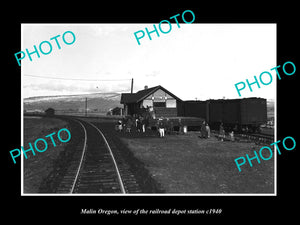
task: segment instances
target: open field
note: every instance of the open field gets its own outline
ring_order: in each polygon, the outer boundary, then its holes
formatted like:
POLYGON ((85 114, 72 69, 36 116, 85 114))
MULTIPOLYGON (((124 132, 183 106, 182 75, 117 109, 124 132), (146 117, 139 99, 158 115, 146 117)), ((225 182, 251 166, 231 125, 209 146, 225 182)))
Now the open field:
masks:
MULTIPOLYGON (((35 151, 36 155, 34 156, 31 151, 27 153, 28 158, 23 160, 24 176, 24 193, 40 193, 40 187, 45 179, 47 177, 53 172, 56 162, 60 155, 64 150, 67 143, 62 143, 58 140, 56 135, 53 136, 54 140, 57 145, 54 148, 49 138, 46 139, 45 136, 51 133, 56 132, 62 128, 66 128, 69 129, 67 124, 65 121, 54 118, 38 117, 24 117, 24 148, 25 150, 29 148, 28 142, 30 142, 34 149, 34 141, 39 138, 45 138, 48 144, 48 149, 44 152, 39 152, 35 151)), ((43 149, 43 147, 40 148, 43 149)))
POLYGON ((259 165, 256 160, 252 160, 253 168, 246 164, 241 167, 242 171, 238 172, 234 159, 245 155, 254 156, 253 150, 258 150, 262 147, 253 143, 231 142, 222 142, 213 137, 209 139, 199 139, 199 133, 191 133, 187 135, 171 135, 164 138, 152 137, 140 137, 121 134, 122 140, 140 161, 142 161, 152 176, 162 187, 168 193, 274 193, 274 163, 273 158, 267 162, 262 160, 259 165))

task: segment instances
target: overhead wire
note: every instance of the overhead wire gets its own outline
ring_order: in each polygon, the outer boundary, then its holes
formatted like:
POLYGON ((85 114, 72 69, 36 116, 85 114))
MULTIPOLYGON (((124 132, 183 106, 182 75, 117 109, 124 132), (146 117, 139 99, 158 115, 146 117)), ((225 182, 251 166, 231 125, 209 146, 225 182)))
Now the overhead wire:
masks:
MULTIPOLYGON (((51 79, 64 80, 68 80, 85 81, 91 81, 95 82, 104 81, 128 81, 132 79, 87 79, 75 78, 57 77, 41 76, 26 74, 24 74, 24 76, 29 77, 39 78, 46 79, 51 79)), ((122 90, 111 92, 113 91, 107 92, 99 92, 102 94, 114 94, 120 92, 127 92, 131 90, 129 89, 125 89, 127 90, 122 90)), ((104 98, 108 99, 113 98, 119 95, 117 94, 112 96, 106 97, 104 98)))
POLYGON ((58 77, 41 76, 26 74, 23 75, 27 77, 32 77, 46 79, 50 79, 65 80, 69 80, 86 81, 127 81, 132 80, 128 78, 126 79, 90 79, 74 78, 58 77))

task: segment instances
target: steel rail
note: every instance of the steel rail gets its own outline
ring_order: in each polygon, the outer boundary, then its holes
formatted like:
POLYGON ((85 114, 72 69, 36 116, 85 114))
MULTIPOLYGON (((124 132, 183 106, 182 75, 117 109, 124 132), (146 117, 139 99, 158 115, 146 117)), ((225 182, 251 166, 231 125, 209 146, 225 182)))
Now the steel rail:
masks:
POLYGON ((74 180, 70 193, 73 193, 74 191, 75 186, 77 182, 78 176, 81 169, 82 164, 86 149, 87 138, 87 134, 86 130, 84 126, 81 122, 77 120, 77 122, 79 122, 82 127, 84 131, 85 137, 83 150, 79 166, 74 180))
POLYGON ((118 180, 120 185, 121 191, 123 194, 127 194, 126 193, 124 186, 123 181, 120 174, 117 164, 114 157, 111 149, 103 133, 93 124, 89 122, 85 121, 86 122, 95 128, 100 134, 104 140, 109 151, 112 159, 118 176, 118 180))

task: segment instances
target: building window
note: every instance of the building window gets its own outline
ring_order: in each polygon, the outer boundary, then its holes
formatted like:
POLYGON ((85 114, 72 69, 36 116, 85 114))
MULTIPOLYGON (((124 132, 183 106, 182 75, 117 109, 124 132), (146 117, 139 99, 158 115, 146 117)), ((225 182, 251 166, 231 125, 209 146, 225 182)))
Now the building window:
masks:
POLYGON ((176 100, 174 99, 167 99, 166 102, 166 107, 169 108, 176 108, 176 100))
POLYGON ((153 106, 156 107, 166 107, 166 102, 153 102, 153 106))

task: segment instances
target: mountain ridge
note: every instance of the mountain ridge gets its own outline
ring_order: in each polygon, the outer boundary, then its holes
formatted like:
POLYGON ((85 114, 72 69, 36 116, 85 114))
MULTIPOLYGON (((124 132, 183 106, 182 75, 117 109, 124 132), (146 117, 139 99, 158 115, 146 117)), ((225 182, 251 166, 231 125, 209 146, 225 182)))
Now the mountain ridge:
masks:
POLYGON ((82 94, 70 95, 66 95, 44 96, 37 96, 25 98, 23 102, 25 111, 33 111, 31 110, 43 111, 48 108, 52 108, 59 111, 66 111, 79 112, 85 109, 85 102, 87 98, 87 106, 88 110, 98 112, 107 112, 112 108, 121 106, 120 102, 121 94, 112 92, 106 93, 100 93, 95 93, 82 94))

